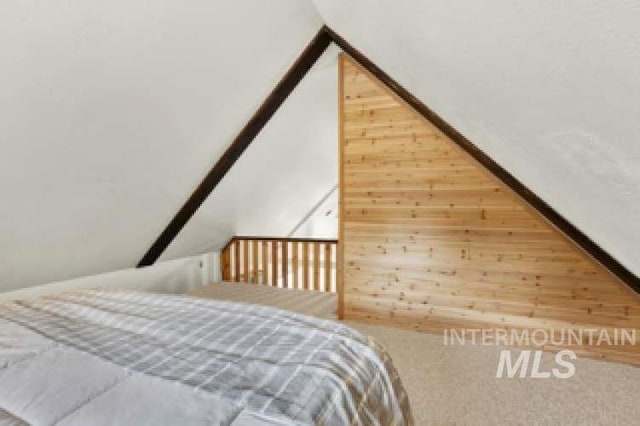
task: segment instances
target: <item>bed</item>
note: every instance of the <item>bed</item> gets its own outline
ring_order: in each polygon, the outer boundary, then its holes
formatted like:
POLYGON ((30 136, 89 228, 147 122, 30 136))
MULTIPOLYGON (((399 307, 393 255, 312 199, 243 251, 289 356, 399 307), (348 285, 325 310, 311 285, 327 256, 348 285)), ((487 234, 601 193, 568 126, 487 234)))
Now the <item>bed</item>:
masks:
POLYGON ((110 290, 85 290, 31 300, 0 304, 0 424, 23 425, 299 425, 413 425, 407 396, 388 355, 376 342, 343 324, 266 306, 193 297, 110 290))

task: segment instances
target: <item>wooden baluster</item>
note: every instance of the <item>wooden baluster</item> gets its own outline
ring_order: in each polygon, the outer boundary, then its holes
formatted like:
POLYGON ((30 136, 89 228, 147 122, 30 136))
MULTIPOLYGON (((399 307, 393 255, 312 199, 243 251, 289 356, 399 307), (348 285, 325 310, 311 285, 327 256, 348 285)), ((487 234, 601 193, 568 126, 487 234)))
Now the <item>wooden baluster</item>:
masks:
POLYGON ((222 279, 224 281, 228 281, 229 279, 229 249, 227 246, 222 252, 220 258, 221 265, 222 279))
POLYGON ((333 286, 332 287, 332 291, 338 293, 338 289, 339 285, 338 281, 339 277, 339 267, 338 269, 339 262, 338 257, 339 247, 339 243, 335 243, 333 247, 332 254, 332 282, 333 286))
POLYGON ((268 270, 269 272, 268 263, 268 242, 263 240, 262 245, 262 282, 260 282, 264 285, 268 285, 268 270))
POLYGON ((234 242, 234 262, 233 281, 238 282, 240 278, 240 241, 238 240, 234 242))
POLYGON ((235 260, 234 252, 235 242, 232 242, 229 248, 230 269, 229 270, 230 276, 229 280, 234 282, 234 270, 235 264, 234 260, 235 260))
POLYGON ((283 288, 288 288, 288 276, 289 270, 288 266, 289 262, 288 251, 288 241, 282 241, 282 283, 283 288))
POLYGON ((252 249, 251 258, 252 262, 251 281, 252 283, 257 284, 258 282, 258 268, 259 270, 258 264, 259 260, 258 245, 258 241, 256 240, 252 240, 252 249))
POLYGON ((308 242, 302 242, 303 257, 303 281, 304 289, 308 290, 310 287, 310 273, 309 269, 310 265, 309 256, 309 247, 308 242))
POLYGON ((334 291, 334 281, 337 285, 337 269, 335 265, 337 247, 335 241, 297 241, 289 239, 271 239, 267 240, 239 239, 234 238, 220 254, 222 279, 226 281, 256 283, 278 287, 330 292, 334 291))
POLYGON ((298 255, 298 242, 293 241, 292 246, 292 258, 293 280, 293 288, 295 289, 299 288, 299 281, 298 270, 299 266, 298 255))
POLYGON ((277 287, 279 279, 278 278, 278 241, 271 241, 272 255, 272 261, 271 265, 272 271, 272 278, 271 285, 277 287))
POLYGON ((248 240, 244 240, 242 241, 243 245, 243 277, 242 281, 246 283, 247 282, 249 282, 249 242, 248 240))
POLYGON ((313 246, 313 274, 314 278, 313 289, 320 292, 320 243, 314 241, 313 246))
POLYGON ((324 292, 330 292, 331 290, 331 243, 326 242, 324 245, 324 292))

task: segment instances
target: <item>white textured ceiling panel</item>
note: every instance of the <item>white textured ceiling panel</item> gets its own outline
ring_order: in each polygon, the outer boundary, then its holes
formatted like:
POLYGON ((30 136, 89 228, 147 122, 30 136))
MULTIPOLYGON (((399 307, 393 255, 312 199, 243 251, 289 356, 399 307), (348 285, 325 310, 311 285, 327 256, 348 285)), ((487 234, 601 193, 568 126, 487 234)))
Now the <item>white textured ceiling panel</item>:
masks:
MULTIPOLYGON (((338 179, 337 76, 337 57, 340 50, 332 44, 325 52, 251 144, 168 248, 160 260, 174 258, 219 249, 233 236, 267 236, 286 237, 308 215, 336 184, 338 179)), ((317 228, 315 237, 333 238, 337 229, 317 228)))
POLYGON ((635 273, 640 276, 640 103, 640 3, 632 1, 571 0, 567 1, 453 0, 394 1, 390 0, 313 0, 327 24, 339 33, 596 242, 635 273))
POLYGON ((74 0, 68 1, 0 1, 0 291, 134 266, 259 105, 323 24, 310 2, 295 0, 223 0, 211 1, 74 0))

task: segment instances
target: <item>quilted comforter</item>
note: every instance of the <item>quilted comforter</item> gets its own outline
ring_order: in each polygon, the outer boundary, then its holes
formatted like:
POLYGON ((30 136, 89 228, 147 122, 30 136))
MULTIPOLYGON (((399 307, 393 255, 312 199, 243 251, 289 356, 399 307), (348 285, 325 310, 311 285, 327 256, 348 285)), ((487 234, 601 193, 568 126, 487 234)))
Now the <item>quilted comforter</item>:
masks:
POLYGON ((308 425, 412 425, 408 399, 389 357, 379 345, 365 336, 341 324, 262 306, 187 297, 120 291, 87 290, 25 301, 0 304, 0 424, 21 425, 308 425))

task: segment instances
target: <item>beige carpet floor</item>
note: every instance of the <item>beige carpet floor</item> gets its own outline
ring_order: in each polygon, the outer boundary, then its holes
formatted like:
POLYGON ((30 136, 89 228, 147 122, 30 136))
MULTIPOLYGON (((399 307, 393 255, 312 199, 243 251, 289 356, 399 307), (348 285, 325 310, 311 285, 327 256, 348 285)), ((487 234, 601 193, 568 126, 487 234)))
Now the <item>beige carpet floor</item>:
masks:
MULTIPOLYGON (((504 348, 473 346, 445 346, 441 336, 358 322, 346 322, 351 326, 373 337, 386 347, 398 370, 409 396, 417 425, 640 425, 640 368, 627 365, 588 359, 575 360, 576 372, 570 379, 495 378, 500 351, 504 348)), ((268 305, 323 317, 335 318, 335 295, 273 288, 249 284, 216 283, 196 290, 190 294, 198 296, 268 305)), ((555 366, 552 353, 544 353, 542 365, 545 372, 555 366)), ((518 350, 513 350, 513 357, 517 356, 518 350)))

